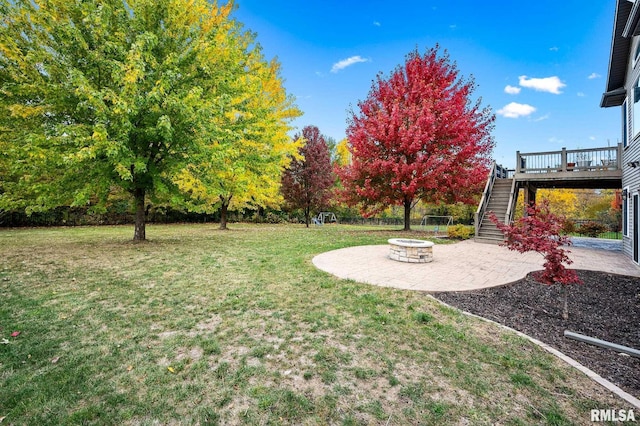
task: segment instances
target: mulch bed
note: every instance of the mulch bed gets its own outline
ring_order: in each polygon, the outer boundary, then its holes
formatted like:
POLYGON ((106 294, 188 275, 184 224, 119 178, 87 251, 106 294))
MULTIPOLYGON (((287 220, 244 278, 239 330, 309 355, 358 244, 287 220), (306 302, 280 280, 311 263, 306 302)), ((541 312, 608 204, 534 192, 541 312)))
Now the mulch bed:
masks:
POLYGON ((622 355, 612 350, 601 348, 564 337, 564 331, 567 330, 640 350, 640 278, 583 270, 577 271, 584 284, 572 285, 569 290, 569 320, 562 320, 562 292, 559 285, 548 286, 535 281, 530 274, 524 279, 504 286, 465 292, 446 292, 432 294, 437 298, 451 305, 508 326, 535 338, 559 350, 636 397, 640 397, 640 358, 622 355))

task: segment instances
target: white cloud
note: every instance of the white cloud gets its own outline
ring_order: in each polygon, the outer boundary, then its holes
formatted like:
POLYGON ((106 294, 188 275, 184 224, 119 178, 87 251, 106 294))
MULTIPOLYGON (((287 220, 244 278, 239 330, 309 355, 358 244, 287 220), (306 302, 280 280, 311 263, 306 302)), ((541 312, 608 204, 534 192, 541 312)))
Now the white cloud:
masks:
POLYGON ((558 51, 559 49, 558 47, 554 46, 549 49, 551 51, 558 51))
POLYGON ((549 119, 550 115, 549 114, 545 114, 547 115, 541 116, 533 120, 534 122, 538 122, 543 121, 547 119, 549 119))
POLYGON ((549 138, 548 141, 552 143, 560 144, 564 144, 564 140, 563 139, 559 139, 554 136, 554 137, 549 138))
POLYGON ((596 79, 601 77, 601 75, 594 72, 595 73, 592 73, 586 78, 591 79, 596 79))
POLYGON ((452 31, 453 30, 457 29, 457 25, 455 24, 451 24, 453 25, 449 25, 449 27, 452 31))
POLYGON ((577 95, 579 97, 584 97, 586 96, 584 92, 578 92, 577 95))
POLYGON ((520 93, 521 89, 521 88, 509 85, 507 85, 504 90, 505 93, 515 95, 520 93))
POLYGON ((517 118, 529 115, 536 111, 536 108, 532 106, 527 104, 523 104, 512 102, 507 105, 501 109, 497 111, 498 114, 503 116, 507 118, 517 118))
POLYGON ((381 26, 381 23, 378 21, 374 21, 373 24, 374 26, 379 27, 381 26))
POLYGON ((346 59, 341 60, 333 65, 331 69, 331 73, 336 73, 341 70, 357 63, 365 62, 369 62, 371 60, 360 57, 362 56, 357 55, 358 56, 353 56, 346 59))
POLYGON ((596 137, 594 136, 589 136, 589 139, 593 141, 597 140, 596 139, 596 137))
POLYGON ((543 78, 529 78, 524 75, 519 77, 519 82, 520 86, 530 88, 539 91, 557 94, 563 93, 559 90, 567 85, 562 83, 559 78, 555 76, 543 78))

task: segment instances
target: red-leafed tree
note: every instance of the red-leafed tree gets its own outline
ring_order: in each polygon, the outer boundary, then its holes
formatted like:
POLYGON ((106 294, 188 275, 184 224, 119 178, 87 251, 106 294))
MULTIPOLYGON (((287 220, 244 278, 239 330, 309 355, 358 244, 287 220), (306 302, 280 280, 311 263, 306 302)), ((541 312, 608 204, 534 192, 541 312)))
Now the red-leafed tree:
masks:
POLYGON ((566 254, 570 252, 561 247, 571 245, 569 237, 560 235, 564 223, 564 219, 550 212, 549 201, 545 200, 537 205, 533 204, 527 208, 527 215, 517 220, 511 225, 507 225, 499 221, 493 212, 488 216, 505 235, 505 245, 510 249, 521 253, 532 251, 540 253, 545 258, 544 269, 533 274, 534 278, 539 282, 545 284, 561 284, 563 291, 563 318, 568 320, 568 285, 582 282, 575 271, 567 268, 563 264, 569 265, 574 262, 566 254))
POLYGON ((302 135, 298 134, 294 136, 295 141, 302 138, 304 143, 299 150, 300 158, 292 158, 291 164, 283 173, 281 190, 284 198, 290 208, 302 209, 304 213, 306 226, 309 226, 312 209, 319 209, 326 205, 332 195, 330 189, 334 183, 334 179, 329 150, 324 137, 316 126, 307 126, 303 128, 302 135))
POLYGON ((338 171, 344 188, 343 194, 348 205, 359 205, 364 215, 371 215, 391 205, 404 205, 404 230, 410 230, 410 210, 420 200, 436 203, 472 202, 486 180, 489 160, 494 144, 491 132, 495 118, 490 109, 480 107, 480 99, 473 104, 470 99, 475 86, 473 81, 460 78, 456 66, 449 61, 448 54, 439 55, 437 46, 422 55, 416 50, 409 54, 404 65, 398 66, 388 79, 379 73, 366 99, 358 103, 359 113, 352 112, 348 124, 347 134, 352 162, 338 171))

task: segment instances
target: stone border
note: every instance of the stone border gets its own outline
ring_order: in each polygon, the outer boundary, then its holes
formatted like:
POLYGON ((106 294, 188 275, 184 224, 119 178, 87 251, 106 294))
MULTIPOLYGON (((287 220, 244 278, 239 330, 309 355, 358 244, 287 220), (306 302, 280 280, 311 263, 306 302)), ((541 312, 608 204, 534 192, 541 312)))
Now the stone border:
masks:
POLYGON ((429 294, 426 295, 440 304, 459 311, 468 316, 482 320, 482 321, 494 324, 503 329, 512 332, 521 337, 525 338, 535 344, 549 352, 568 364, 585 374, 585 375, 635 407, 640 410, 640 400, 619 387, 565 354, 543 342, 540 341, 526 334, 507 326, 494 321, 466 311, 460 309, 444 302, 429 294))

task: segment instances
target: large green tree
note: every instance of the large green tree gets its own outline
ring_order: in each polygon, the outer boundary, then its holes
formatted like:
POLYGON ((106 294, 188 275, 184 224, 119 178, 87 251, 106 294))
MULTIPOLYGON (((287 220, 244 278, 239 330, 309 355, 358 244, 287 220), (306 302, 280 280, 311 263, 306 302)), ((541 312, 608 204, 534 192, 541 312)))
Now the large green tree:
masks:
POLYGON ((248 208, 277 207, 282 200, 279 191, 281 174, 290 161, 290 156, 296 154, 299 144, 288 136, 290 120, 300 115, 291 98, 286 95, 279 74, 279 64, 275 61, 265 63, 256 48, 244 61, 249 72, 243 78, 234 80, 234 90, 230 93, 229 102, 225 113, 216 118, 219 127, 225 129, 224 135, 201 149, 198 155, 198 161, 193 161, 179 176, 177 182, 182 191, 188 195, 186 203, 190 210, 210 212, 220 209, 220 229, 227 229, 227 211, 248 208))
POLYGON ((231 18, 232 2, 222 6, 202 0, 109 0, 101 1, 59 0, 1 0, 0 49, 0 163, 2 174, 0 185, 0 209, 24 208, 28 211, 46 210, 60 205, 87 206, 99 211, 107 207, 112 194, 125 191, 134 199, 136 211, 135 240, 145 240, 145 202, 149 199, 180 199, 179 176, 212 147, 218 149, 220 158, 233 148, 227 136, 230 130, 219 117, 232 112, 239 95, 237 82, 251 72, 246 59, 257 48, 252 35, 242 30, 241 25, 231 18))

